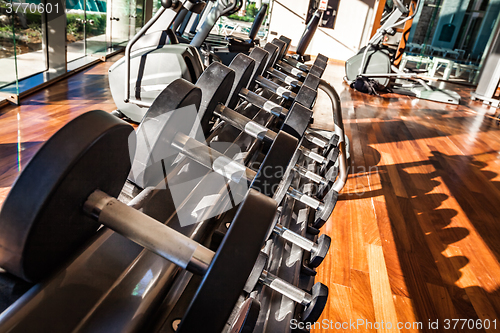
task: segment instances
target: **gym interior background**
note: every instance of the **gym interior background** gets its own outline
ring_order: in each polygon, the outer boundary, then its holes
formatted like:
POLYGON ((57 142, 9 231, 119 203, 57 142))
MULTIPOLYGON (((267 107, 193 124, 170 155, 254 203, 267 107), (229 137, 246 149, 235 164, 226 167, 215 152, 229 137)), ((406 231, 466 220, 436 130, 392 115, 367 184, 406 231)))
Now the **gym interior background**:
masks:
MULTIPOLYGON (((194 56, 201 55, 203 64, 192 83, 211 62, 226 61, 222 56, 208 56, 220 48, 222 55, 239 53, 223 51, 231 37, 244 42, 247 56, 255 48, 286 35, 290 65, 286 65, 286 56, 265 70, 255 92, 291 111, 290 94, 281 95, 263 80, 278 82, 297 97, 311 68, 327 57, 326 66, 319 77, 339 94, 340 104, 336 105, 325 87, 316 85, 309 134, 327 141, 341 131, 346 138, 331 145, 347 160, 346 181, 338 191, 335 208, 323 225, 314 225, 314 210, 293 193, 283 194, 281 224, 319 246, 321 234, 329 237, 329 248, 317 267, 307 266, 314 251, 296 247, 283 231, 273 233, 266 270, 297 287, 319 299, 313 288, 318 282, 329 289, 322 308, 313 322, 301 322, 312 308, 310 300, 294 302, 262 281, 254 290, 242 292, 222 331, 287 332, 373 332, 378 331, 425 332, 500 331, 500 88, 500 0, 425 0, 415 1, 375 0, 341 0, 237 1, 208 1, 202 13, 189 12, 184 24, 178 23, 180 45, 200 31, 211 9, 231 7, 225 14, 219 13, 203 43, 193 48, 194 56), (265 5, 263 21, 253 41, 248 40, 255 18, 265 5), (294 57, 309 30, 312 37, 306 44, 308 57, 294 57), (307 258, 287 266, 294 248, 307 258), (309 218, 299 224, 300 207, 308 207, 309 218), (287 73, 286 83, 281 82, 272 67, 287 73), (317 28, 308 30, 318 13, 317 28), (389 26, 392 17, 400 24, 389 26), (254 302, 260 302, 255 315, 254 302)), ((126 46, 159 11, 180 11, 180 3, 197 3, 201 1, 162 2, 157 0, 37 0, 1 1, 0 6, 0 203, 5 201, 19 176, 46 141, 67 124, 94 109, 114 113, 118 104, 110 84, 113 69, 123 62, 126 46)), ((183 316, 174 309, 186 308, 190 301, 181 297, 193 274, 167 266, 148 266, 139 249, 124 250, 101 229, 91 245, 85 244, 71 260, 39 281, 27 281, 6 267, 0 271, 0 332, 155 331, 175 331, 183 316), (89 264, 93 255, 102 262, 102 266, 89 264), (97 289, 92 279, 105 281, 97 289), (137 283, 128 290, 124 284, 137 283)), ((165 223, 169 215, 157 198, 141 211, 165 223)), ((327 178, 318 170, 322 157, 307 158, 295 167, 295 174, 308 171, 327 178)), ((128 180, 118 199, 128 204, 139 192, 128 180)), ((0 215, 0 244, 3 248, 11 236, 0 215)), ((302 151, 318 149, 303 136, 300 140, 302 151)), ((55 167, 46 162, 47 171, 39 172, 40 182, 55 167)), ((165 22, 160 20, 151 31, 166 31, 165 22)), ((141 120, 129 123, 139 132, 141 120)), ((26 198, 39 195, 25 189, 26 198)), ((304 185, 295 175, 293 186, 304 185)), ((317 195, 309 195, 318 202, 327 203, 317 195)), ((188 324, 182 323, 179 329, 189 331, 188 324)), ((217 309, 221 300, 207 306, 217 309)), ((274 123, 275 133, 283 128, 274 123)), ((0 256, 5 264, 6 250, 0 256)))

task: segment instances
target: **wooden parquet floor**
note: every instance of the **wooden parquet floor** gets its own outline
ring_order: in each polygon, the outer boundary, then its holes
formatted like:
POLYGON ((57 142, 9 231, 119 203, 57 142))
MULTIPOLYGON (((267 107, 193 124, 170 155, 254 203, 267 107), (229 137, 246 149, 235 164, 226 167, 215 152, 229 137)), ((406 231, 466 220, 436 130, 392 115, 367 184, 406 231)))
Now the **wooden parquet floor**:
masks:
MULTIPOLYGON (((500 129, 493 117, 495 110, 470 100, 470 88, 454 86, 464 98, 461 106, 454 106, 394 95, 375 97, 355 92, 342 83, 343 66, 330 64, 324 78, 335 86, 341 98, 346 132, 350 139, 352 165, 347 184, 341 195, 334 213, 322 231, 332 237, 332 245, 327 258, 318 271, 317 280, 328 285, 330 292, 329 302, 320 322, 312 332, 473 332, 500 332, 500 129), (445 319, 472 319, 476 328, 480 320, 485 324, 489 319, 490 329, 460 329, 463 322, 453 329, 445 329, 445 319), (410 328, 397 329, 398 323, 410 324, 410 328), (438 329, 428 328, 438 320, 438 329)), ((45 140, 66 123, 80 114, 94 109, 115 110, 108 86, 106 74, 112 60, 81 72, 23 100, 20 107, 11 106, 0 109, 0 203, 4 199, 19 172, 45 140)), ((321 95, 315 108, 315 127, 333 129, 332 114, 325 96, 321 95)))
MULTIPOLYGON (((470 100, 470 89, 455 85, 446 87, 456 89, 463 98, 463 105, 457 106, 426 101, 393 94, 377 97, 355 92, 342 82, 343 66, 331 65, 324 78, 335 86, 341 98, 346 132, 351 142, 351 173, 333 214, 323 231, 332 237, 331 249, 324 263, 319 269, 317 280, 329 285, 330 295, 327 308, 313 332, 500 332, 500 128, 494 118, 496 110, 470 100), (464 327, 464 320, 456 322, 451 319, 468 319, 464 327), (489 321, 490 329, 484 330, 489 321)), ((315 108, 317 127, 332 128, 331 114, 327 104, 320 101, 315 108)))
POLYGON ((0 109, 0 205, 4 201, 12 184, 24 166, 38 149, 50 136, 67 123, 81 114, 89 111, 98 109, 110 112, 116 109, 108 86, 107 71, 114 62, 123 55, 117 55, 106 62, 99 64, 58 82, 41 91, 21 99, 21 106, 7 106, 0 109))

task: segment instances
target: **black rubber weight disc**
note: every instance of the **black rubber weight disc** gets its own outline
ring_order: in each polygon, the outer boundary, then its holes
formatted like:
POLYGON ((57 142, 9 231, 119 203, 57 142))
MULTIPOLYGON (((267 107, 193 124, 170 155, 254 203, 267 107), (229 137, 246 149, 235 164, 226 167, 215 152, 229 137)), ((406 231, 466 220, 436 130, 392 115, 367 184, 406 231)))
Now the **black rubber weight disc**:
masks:
POLYGON ((230 333, 253 333, 260 311, 260 303, 256 300, 252 298, 248 298, 241 306, 236 320, 234 323, 230 333))
POLYGON ((277 190, 279 185, 289 166, 289 162, 294 155, 298 145, 298 140, 286 132, 280 131, 273 142, 264 159, 255 178, 252 182, 251 187, 268 196, 272 197, 277 190))
POLYGON ((128 138, 133 129, 130 125, 103 111, 91 111, 76 118, 57 132, 43 145, 18 178, 5 201, 0 216, 0 265, 11 273, 28 281, 35 282, 49 274, 78 248, 98 229, 99 223, 82 214, 82 205, 95 189, 99 189, 113 196, 117 196, 122 188, 130 169, 128 138))
POLYGON ((186 312, 178 329, 177 333, 218 333, 222 331, 242 291, 259 255, 267 233, 272 224, 277 207, 275 201, 253 190, 249 190, 245 199, 240 205, 237 212, 202 281, 186 312))

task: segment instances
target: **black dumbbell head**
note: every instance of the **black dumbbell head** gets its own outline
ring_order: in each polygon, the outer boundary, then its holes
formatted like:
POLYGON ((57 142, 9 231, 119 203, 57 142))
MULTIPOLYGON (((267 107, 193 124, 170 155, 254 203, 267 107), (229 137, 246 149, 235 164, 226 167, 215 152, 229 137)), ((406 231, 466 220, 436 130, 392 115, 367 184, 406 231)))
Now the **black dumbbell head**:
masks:
POLYGON ((285 42, 286 44, 286 50, 284 54, 286 55, 288 51, 291 44, 291 39, 290 39, 285 36, 282 35, 278 38, 281 40, 285 42))
POLYGON ((317 55, 317 59, 318 59, 326 63, 328 62, 329 58, 324 55, 320 54, 317 55))
POLYGON ((247 87, 251 79, 256 65, 255 60, 250 57, 240 53, 233 59, 229 66, 235 73, 234 81, 226 106, 232 109, 236 107, 240 98, 239 93, 242 88, 247 87))
MULTIPOLYGON (((181 133, 189 136, 193 128, 195 114, 201 103, 202 95, 202 91, 193 84, 181 78, 170 83, 157 97, 145 115, 137 130, 137 145, 136 152, 129 177, 129 180, 142 188, 149 186, 156 186, 164 177, 165 165, 171 165, 163 161, 168 158, 174 159, 178 155, 178 151, 170 147, 170 144, 173 140, 176 134, 181 133)), ((196 133, 197 138, 203 138, 203 133, 196 133)))
POLYGON ((287 48, 287 43, 281 39, 275 38, 272 40, 272 44, 276 45, 279 49, 278 59, 282 59, 285 56, 288 49, 287 48))
POLYGON ((284 131, 288 133, 296 138, 300 140, 303 136, 311 121, 313 114, 311 110, 297 103, 294 103, 288 112, 281 128, 284 131))
POLYGON ((251 187, 268 196, 272 197, 277 190, 284 174, 288 168, 290 162, 296 151, 298 144, 298 140, 292 136, 280 130, 271 146, 259 169, 256 177, 252 182, 251 187))
POLYGON ((339 153, 339 149, 336 145, 334 148, 330 150, 327 156, 325 156, 326 162, 320 167, 320 171, 319 174, 324 175, 325 175, 328 170, 335 165, 335 163, 338 158, 339 153))
POLYGON ((314 75, 315 74, 308 74, 306 77, 306 78, 302 84, 314 90, 318 90, 318 87, 320 82, 320 78, 319 77, 314 75))
POLYGON ((267 265, 268 260, 268 256, 265 253, 261 252, 258 257, 252 270, 247 280, 243 289, 244 291, 248 293, 252 292, 255 288, 263 272, 267 265))
POLYGON ((317 210, 315 214, 315 219, 313 227, 317 229, 321 228, 328 220, 332 213, 334 209, 338 199, 338 192, 331 188, 324 197, 322 201, 324 206, 321 210, 317 210))
POLYGON ((304 106, 309 109, 312 109, 317 96, 317 90, 313 89, 310 88, 304 85, 302 85, 300 89, 295 98, 294 103, 298 103, 304 106))
POLYGON ((255 82, 256 78, 263 73, 265 68, 267 67, 267 63, 270 56, 268 52, 264 49, 259 47, 254 47, 252 51, 250 52, 249 57, 253 59, 255 61, 255 65, 253 73, 248 86, 247 88, 252 91, 256 83, 255 82))
POLYGON ((294 178, 295 172, 293 172, 292 167, 295 166, 300 155, 298 150, 296 150, 289 163, 289 166, 285 171, 281 178, 281 180, 277 189, 274 193, 274 198, 276 202, 281 203, 281 202, 286 195, 291 184, 294 178))
POLYGON ((318 238, 317 243, 317 247, 318 245, 317 251, 311 254, 311 257, 309 261, 309 267, 314 268, 318 267, 323 261, 325 258, 329 250, 331 242, 331 238, 328 236, 324 234, 323 234, 318 238))
POLYGON ((130 170, 129 137, 133 129, 130 125, 103 111, 90 111, 76 118, 67 124, 52 136, 40 149, 25 168, 12 188, 4 203, 0 216, 0 265, 12 274, 28 281, 35 282, 45 277, 70 256, 99 228, 100 224, 84 214, 82 210, 82 205, 94 190, 99 189, 113 196, 118 196, 130 170))
POLYGON ((269 58, 265 68, 267 69, 268 68, 273 67, 275 63, 279 56, 280 51, 279 47, 271 43, 266 43, 266 46, 265 44, 264 48, 268 53, 269 51, 269 58))
POLYGON ((196 86, 200 88, 202 92, 202 99, 200 107, 198 111, 198 116, 205 137, 207 137, 212 126, 213 111, 219 103, 225 103, 228 99, 230 93, 235 79, 235 72, 230 68, 218 62, 212 62, 203 72, 196 83, 196 86))
POLYGON ((240 307, 237 316, 233 323, 231 328, 230 333, 253 333, 259 316, 261 305, 260 307, 260 302, 253 298, 247 298, 244 303, 240 307))
POLYGON ((261 249, 268 231, 272 224, 277 207, 275 201, 255 191, 250 190, 238 210, 203 279, 180 324, 177 333, 200 332, 206 332, 208 327, 210 331, 217 332, 222 331, 237 301, 245 287, 248 277, 253 274, 256 261, 260 258, 261 249))
POLYGON ((323 184, 318 185, 318 189, 316 193, 316 197, 321 201, 328 192, 335 181, 338 174, 338 167, 334 165, 328 170, 324 176, 324 179, 328 181, 327 182, 323 184))
POLYGON ((314 75, 318 77, 322 77, 323 73, 324 73, 324 69, 323 69, 318 66, 312 66, 309 70, 309 74, 310 74, 314 75))
POLYGON ((311 292, 313 299, 311 303, 307 306, 303 313, 302 318, 303 322, 313 323, 317 321, 321 315, 327 303, 328 299, 328 288, 324 285, 318 282, 313 285, 311 292))

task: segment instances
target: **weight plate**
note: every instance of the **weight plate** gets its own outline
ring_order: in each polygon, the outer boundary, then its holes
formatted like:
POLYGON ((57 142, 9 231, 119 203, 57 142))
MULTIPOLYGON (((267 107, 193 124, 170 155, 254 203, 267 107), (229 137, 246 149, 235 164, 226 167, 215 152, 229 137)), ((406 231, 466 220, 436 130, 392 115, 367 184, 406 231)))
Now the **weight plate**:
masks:
POLYGON ((254 190, 250 190, 238 210, 202 281, 188 309, 185 314, 177 331, 178 333, 195 332, 221 332, 225 325, 241 293, 259 255, 267 233, 272 224, 277 207, 275 202, 254 190))
POLYGON ((4 203, 0 216, 0 265, 11 273, 28 281, 36 282, 48 275, 74 252, 96 231, 100 224, 83 213, 82 206, 88 197, 95 189, 99 189, 112 196, 117 196, 122 188, 130 169, 130 161, 128 141, 133 128, 121 120, 103 111, 90 111, 74 119, 53 135, 40 149, 25 168, 15 183, 4 203))
POLYGON ((315 215, 315 220, 313 226, 314 228, 319 229, 323 226, 331 215, 336 205, 338 198, 338 192, 331 188, 330 190, 323 199, 323 203, 324 205, 322 210, 316 210, 315 215))
POLYGON ((255 65, 255 60, 244 54, 240 53, 233 60, 228 67, 235 71, 235 77, 233 85, 230 92, 227 104, 227 108, 234 109, 237 105, 240 98, 239 93, 243 87, 247 87, 250 80, 254 71, 255 65))
POLYGON ((295 172, 291 172, 292 168, 297 164, 298 159, 301 154, 299 150, 296 150, 289 163, 289 166, 285 172, 280 183, 277 188, 277 189, 274 193, 273 197, 275 201, 279 204, 280 204, 287 193, 290 186, 294 177, 295 172))
MULTIPOLYGON (((156 186, 166 177, 164 168, 172 163, 161 163, 165 159, 177 156, 178 151, 169 145, 177 133, 190 134, 195 124, 194 117, 201 103, 202 91, 193 84, 183 79, 177 79, 168 85, 155 100, 145 115, 137 131, 136 153, 132 165, 129 180, 142 188, 149 186, 156 186)), ((197 139, 204 140, 203 133, 197 133, 197 139)))
POLYGON ((298 144, 298 140, 294 137, 282 131, 280 131, 271 145, 258 171, 256 176, 252 182, 251 187, 272 198, 283 177, 290 166, 289 163, 297 149, 298 144))
POLYGON ((267 68, 267 63, 268 59, 270 56, 269 52, 268 52, 262 48, 258 47, 254 47, 254 48, 249 55, 249 57, 253 59, 255 61, 255 65, 253 73, 250 81, 247 87, 250 90, 254 90, 256 77, 263 73, 265 68, 267 68))
POLYGON ((213 124, 211 122, 215 108, 220 103, 226 103, 235 79, 235 72, 230 68, 218 62, 214 62, 208 66, 196 82, 196 86, 200 88, 202 92, 202 98, 198 113, 202 130, 206 138, 208 136, 213 124))
POLYGON ((231 328, 230 333, 251 333, 254 331, 260 311, 260 302, 252 298, 248 298, 242 305, 239 310, 238 315, 236 319, 231 328))

